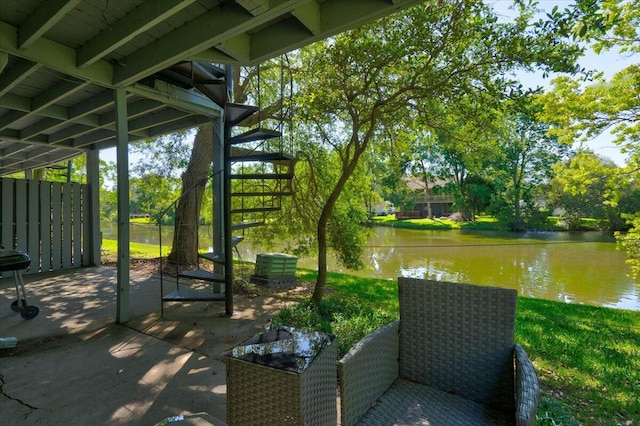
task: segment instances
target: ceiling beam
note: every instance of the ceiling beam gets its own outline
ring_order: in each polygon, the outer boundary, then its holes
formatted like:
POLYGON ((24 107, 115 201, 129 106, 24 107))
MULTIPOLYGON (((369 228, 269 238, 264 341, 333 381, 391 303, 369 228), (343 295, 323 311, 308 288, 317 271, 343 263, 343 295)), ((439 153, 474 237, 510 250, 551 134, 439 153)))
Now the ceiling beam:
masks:
MULTIPOLYGON (((113 95, 111 90, 106 90, 98 94, 90 97, 67 109, 67 114, 64 114, 65 118, 45 118, 32 125, 21 130, 20 133, 21 139, 28 139, 37 134, 52 130, 69 122, 77 121, 83 117, 88 116, 96 111, 105 107, 113 103, 113 95)), ((101 121, 99 115, 93 114, 94 118, 92 121, 97 127, 101 121)), ((80 126, 87 128, 94 128, 85 124, 80 126)), ((41 112, 40 115, 47 115, 41 112)))
POLYGON ((41 37, 52 27, 56 24, 71 10, 81 2, 81 0, 49 0, 41 2, 34 11, 20 26, 18 33, 18 48, 25 49, 31 46, 35 41, 41 37))
POLYGON ((223 113, 222 108, 206 97, 195 92, 180 88, 169 84, 165 82, 156 80, 153 88, 140 84, 136 84, 126 89, 133 93, 191 113, 202 114, 211 117, 220 117, 223 113))
POLYGON ((51 118, 45 118, 19 131, 20 140, 26 140, 31 137, 53 129, 57 126, 65 124, 65 121, 55 119, 51 118))
POLYGON ((16 142, 11 145, 5 148, 0 149, 0 158, 9 157, 16 153, 29 148, 32 145, 28 144, 19 142, 16 142))
POLYGON ((147 130, 150 136, 163 135, 169 133, 190 129, 194 128, 207 123, 210 123, 210 118, 203 116, 195 116, 191 115, 179 120, 173 122, 152 127, 148 128, 147 130))
MULTIPOLYGON (((22 144, 25 146, 40 145, 44 145, 49 146, 49 150, 52 148, 45 135, 40 135, 26 142, 19 139, 19 131, 8 129, 6 130, 0 131, 0 139, 13 142, 22 144)), ((62 146, 65 148, 71 148, 68 146, 62 146)), ((56 146, 61 146, 60 144, 56 146)))
POLYGON ((250 61, 251 57, 251 37, 245 32, 234 37, 226 39, 223 42, 216 46, 216 48, 235 60, 240 63, 245 63, 250 61))
POLYGON ((68 108, 68 119, 73 120, 85 116, 110 105, 114 103, 113 91, 107 89, 96 95, 90 97, 68 108))
POLYGON ((195 2, 197 0, 148 0, 130 12, 124 17, 111 25, 106 29, 77 49, 77 67, 83 68, 102 58, 139 35, 195 2))
POLYGON ((98 127, 93 126, 89 126, 81 124, 74 124, 49 135, 48 138, 48 144, 57 144, 62 141, 69 140, 80 137, 95 131, 98 127))
POLYGON ((6 129, 15 121, 19 120, 28 114, 15 110, 13 110, 0 117, 0 131, 6 129))
POLYGON ((269 0, 236 0, 236 3, 240 4, 243 7, 253 15, 256 16, 261 14, 265 12, 269 9, 269 0))
POLYGON ((10 91, 14 87, 18 85, 41 67, 40 65, 24 59, 18 59, 11 67, 5 70, 5 72, 0 73, 0 97, 1 97, 10 91))
POLYGON ((8 63, 9 56, 7 52, 1 51, 0 52, 0 75, 2 74, 4 70, 8 63))
POLYGON ((66 147, 59 150, 53 150, 49 147, 41 147, 33 149, 23 154, 19 154, 15 156, 3 158, 0 163, 2 170, 16 165, 15 170, 23 170, 31 168, 42 168, 53 165, 60 162, 74 157, 86 151, 87 150, 75 150, 67 148, 66 147))
MULTIPOLYGON (((130 143, 171 133, 191 129, 210 122, 210 118, 203 116, 188 115, 181 119, 157 126, 151 127, 145 130, 146 135, 142 136, 134 134, 129 134, 129 141, 130 143)), ((115 134, 112 134, 113 137, 105 137, 97 143, 91 145, 92 147, 99 150, 107 149, 116 146, 115 134)))
POLYGON ((72 82, 63 80, 54 86, 37 95, 32 100, 32 113, 36 113, 41 110, 74 93, 87 87, 90 83, 86 82, 72 82))
POLYGON ((25 112, 31 111, 31 98, 16 95, 8 93, 0 97, 0 107, 5 108, 19 110, 25 112))
MULTIPOLYGON (((77 124, 67 127, 49 135, 48 139, 50 143, 55 144, 65 140, 73 140, 101 129, 113 130, 115 135, 115 112, 109 112, 102 115, 95 126, 88 126, 81 124, 77 124)), ((166 107, 162 104, 151 100, 143 99, 128 106, 128 112, 129 118, 148 113, 166 107)), ((110 99, 113 100, 113 95, 110 99)))
POLYGON ((165 109, 154 113, 151 113, 129 121, 130 131, 133 132, 139 130, 143 130, 158 125, 163 125, 185 117, 189 115, 188 112, 172 109, 165 109))
POLYGON ((307 26, 294 17, 292 17, 285 21, 282 21, 277 25, 266 28, 260 32, 252 35, 251 40, 251 61, 253 62, 257 58, 270 58, 273 52, 280 52, 284 53, 289 51, 292 45, 303 44, 312 36, 307 26))
POLYGON ((322 33, 334 34, 351 29, 380 18, 392 14, 415 4, 421 3, 424 0, 328 0, 320 5, 322 28, 322 33))
MULTIPOLYGON (((155 113, 157 111, 166 109, 166 105, 149 99, 143 99, 127 105, 127 109, 129 122, 134 119, 140 116, 144 116, 155 113)), ((101 118, 101 127, 115 131, 116 112, 113 110, 104 114, 101 118)), ((136 127, 129 124, 129 133, 135 133, 136 127)))
POLYGON ((192 61, 201 62, 217 63, 232 64, 237 64, 238 62, 236 59, 230 56, 215 48, 210 48, 203 51, 192 54, 187 59, 192 61))
POLYGON ((89 84, 85 82, 78 83, 76 82, 63 81, 39 94, 30 100, 30 106, 29 111, 25 111, 13 110, 0 118, 0 130, 7 128, 11 124, 21 119, 31 115, 39 113, 42 110, 54 104, 61 99, 77 91, 82 89, 89 84))
MULTIPOLYGON (((112 146, 116 146, 116 134, 115 130, 108 129, 104 128, 92 133, 71 140, 71 146, 75 148, 90 147, 98 146, 104 142, 113 142, 112 146)), ((130 132, 128 135, 128 141, 144 139, 148 137, 148 133, 143 130, 138 130, 135 132, 130 132)))
POLYGON ((114 67, 114 85, 119 87, 130 85, 139 80, 171 65, 184 58, 218 45, 228 38, 235 37, 284 14, 311 0, 271 0, 271 8, 258 16, 253 16, 242 7, 234 2, 226 2, 178 28, 121 60, 121 64, 114 67))
MULTIPOLYGON (((35 111, 32 108, 32 99, 27 97, 23 97, 16 95, 8 94, 0 98, 0 107, 8 108, 26 113, 31 113, 35 111)), ((70 116, 69 108, 58 105, 51 105, 38 111, 38 115, 45 117, 53 118, 61 120, 70 120, 71 114, 70 116)), ((99 115, 95 114, 87 114, 83 115, 73 116, 72 121, 83 124, 94 126, 99 125, 99 115)))
POLYGON ((305 25, 314 36, 320 34, 321 30, 320 9, 320 5, 316 2, 312 2, 305 4, 298 7, 292 11, 292 15, 305 25))
POLYGON ((306 34, 301 28, 299 23, 293 23, 291 19, 282 21, 259 32, 252 34, 251 39, 251 60, 249 65, 254 65, 316 41, 362 25, 419 3, 425 0, 327 0, 319 3, 319 17, 312 17, 312 12, 301 9, 298 12, 294 11, 304 5, 298 5, 291 13, 305 26, 307 33, 311 32, 313 35, 306 34), (319 19, 320 31, 316 34, 314 21, 319 19))
POLYGON ((30 61, 35 62, 73 77, 89 81, 105 87, 111 87, 113 80, 113 70, 112 66, 109 62, 102 60, 97 61, 81 69, 76 66, 76 49, 70 47, 53 41, 43 37, 36 39, 27 49, 21 49, 18 45, 18 28, 9 24, 0 21, 0 51, 5 51, 12 55, 26 59, 30 61))

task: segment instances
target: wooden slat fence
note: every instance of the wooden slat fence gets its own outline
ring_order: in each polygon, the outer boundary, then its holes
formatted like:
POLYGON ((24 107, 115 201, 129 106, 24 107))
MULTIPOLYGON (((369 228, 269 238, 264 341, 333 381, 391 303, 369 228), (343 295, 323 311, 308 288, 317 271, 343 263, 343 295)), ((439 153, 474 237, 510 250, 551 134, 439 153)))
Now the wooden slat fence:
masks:
POLYGON ((28 253, 31 258, 31 264, 27 273, 45 272, 88 266, 90 261, 88 254, 90 250, 88 214, 83 210, 88 204, 88 186, 77 183, 62 183, 20 179, 0 178, 0 244, 7 248, 11 248, 28 253))

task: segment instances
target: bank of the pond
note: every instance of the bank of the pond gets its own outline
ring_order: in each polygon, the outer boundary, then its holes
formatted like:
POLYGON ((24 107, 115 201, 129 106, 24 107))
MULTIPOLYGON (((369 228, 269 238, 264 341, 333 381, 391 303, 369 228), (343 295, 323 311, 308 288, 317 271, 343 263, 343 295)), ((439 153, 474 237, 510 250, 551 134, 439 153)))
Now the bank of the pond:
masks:
MULTIPOLYGON (((518 301, 516 339, 529 353, 540 378, 542 393, 538 424, 551 425, 635 425, 640 423, 640 312, 579 305, 520 297, 518 301)), ((328 290, 320 309, 309 309, 304 296, 299 298, 300 304, 283 311, 275 321, 285 322, 291 325, 325 330, 337 334, 342 353, 365 334, 398 315, 397 288, 394 281, 364 278, 341 274, 329 273, 328 290)), ((299 271, 299 281, 315 282, 317 273, 308 271, 299 271)))
MULTIPOLYGON (((400 229, 423 230, 461 230, 491 231, 502 230, 498 219, 492 216, 477 216, 474 221, 464 221, 454 220, 447 218, 437 218, 431 219, 425 218, 396 220, 394 215, 389 215, 385 216, 375 216, 371 218, 370 225, 377 226, 390 227, 400 229)), ((567 229, 559 217, 550 216, 546 218, 546 221, 531 231, 566 231, 567 229)), ((598 230, 597 222, 595 219, 583 218, 581 221, 580 231, 594 231, 598 230)))

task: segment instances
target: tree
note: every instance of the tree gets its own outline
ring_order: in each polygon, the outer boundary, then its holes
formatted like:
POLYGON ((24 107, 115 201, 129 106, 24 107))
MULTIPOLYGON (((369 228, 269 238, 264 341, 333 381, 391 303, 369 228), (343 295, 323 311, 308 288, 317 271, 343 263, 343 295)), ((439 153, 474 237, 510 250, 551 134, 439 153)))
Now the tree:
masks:
POLYGON ((167 204, 169 200, 175 200, 179 197, 180 179, 170 176, 164 176, 152 173, 148 173, 138 177, 134 177, 130 180, 131 196, 131 204, 130 211, 141 214, 147 214, 154 219, 156 223, 168 224, 173 222, 175 218, 172 211, 166 212, 167 204))
POLYGON ((403 211, 408 204, 414 205, 414 196, 408 188, 404 179, 411 167, 411 144, 413 140, 411 128, 399 128, 390 135, 380 139, 378 143, 373 146, 366 158, 370 174, 373 181, 373 191, 384 200, 390 201, 396 207, 402 206, 403 211))
POLYGON ((187 132, 171 134, 156 140, 144 141, 133 146, 133 152, 145 153, 132 171, 141 177, 149 174, 173 180, 180 171, 181 189, 179 197, 166 198, 159 200, 162 204, 151 207, 158 214, 156 218, 159 222, 166 221, 165 217, 160 217, 172 203, 176 203, 174 228, 172 248, 167 260, 180 264, 192 265, 197 263, 197 243, 200 212, 213 157, 212 137, 213 131, 213 125, 207 124, 200 127, 194 138, 193 132, 187 132))
MULTIPOLYGON (((640 64, 633 64, 614 75, 610 81, 606 81, 602 74, 597 74, 589 84, 565 76, 555 79, 553 90, 541 99, 549 119, 555 120, 553 131, 562 140, 571 143, 577 140, 587 140, 608 130, 615 136, 615 142, 629 155, 626 170, 618 172, 626 184, 633 186, 633 182, 637 181, 640 168, 640 64)), ((636 55, 640 52, 640 1, 578 0, 573 7, 553 11, 550 25, 555 25, 561 33, 570 34, 590 44, 596 53, 606 50, 617 49, 621 54, 636 55)), ((640 266, 638 251, 624 241, 620 245, 626 250, 630 262, 640 266)), ((637 214, 626 217, 631 225, 630 235, 637 235, 640 231, 637 227, 640 222, 637 214)), ((617 234, 620 242, 622 234, 617 234)))
POLYGON ((567 226, 571 230, 581 229, 581 218, 594 218, 599 220, 602 227, 606 227, 606 211, 614 179, 615 165, 589 151, 580 151, 566 163, 558 163, 553 168, 555 175, 551 183, 550 203, 563 210, 562 216, 567 226))
MULTIPOLYGON (((317 221, 325 205, 337 176, 340 172, 340 160, 337 154, 331 152, 319 144, 310 144, 299 150, 295 170, 295 175, 291 185, 292 196, 283 200, 281 216, 270 221, 268 226, 252 229, 252 236, 269 249, 271 242, 285 239, 286 251, 299 256, 307 256, 318 253, 316 236, 313 230, 317 228, 317 221)), ((373 185, 373 176, 365 171, 364 162, 354 172, 336 203, 327 232, 327 244, 342 265, 351 269, 358 269, 362 267, 360 256, 368 235, 368 229, 362 226, 368 218, 367 200, 371 197, 370 189, 373 185)), ((298 136, 301 136, 302 129, 298 129, 298 136)))
MULTIPOLYGON (((594 75, 590 81, 562 76, 553 81, 553 90, 539 99, 545 110, 546 118, 555 125, 552 130, 563 142, 572 143, 577 140, 587 140, 609 129, 616 137, 615 142, 622 146, 625 151, 637 157, 640 153, 640 64, 634 64, 615 74, 609 82, 605 80, 602 73, 594 75)), ((619 1, 597 0, 578 0, 574 6, 561 11, 554 9, 551 24, 557 26, 559 30, 589 43, 596 53, 606 50, 616 49, 621 53, 632 55, 640 53, 640 0, 619 1)))
MULTIPOLYGON (((318 247, 318 281, 312 298, 317 302, 322 298, 326 282, 326 255, 328 247, 328 230, 334 229, 332 215, 341 195, 368 149, 386 137, 384 128, 410 123, 406 118, 419 114, 427 125, 437 130, 439 122, 443 120, 444 103, 450 107, 464 97, 468 97, 469 113, 482 111, 484 102, 497 102, 514 89, 517 83, 508 74, 517 68, 540 66, 547 70, 570 71, 575 70, 574 61, 582 50, 551 29, 531 26, 533 11, 527 4, 520 7, 518 17, 511 23, 500 23, 487 4, 481 1, 450 0, 437 2, 426 2, 394 17, 384 19, 374 24, 335 37, 320 44, 304 49, 300 54, 301 64, 296 83, 299 126, 307 140, 297 139, 302 152, 307 142, 321 144, 328 150, 329 158, 339 160, 339 174, 333 183, 317 220, 316 235, 318 247)), ((188 166, 183 177, 196 181, 197 174, 188 166)), ((197 150, 195 143, 192 160, 197 150)))
POLYGON ((526 229, 527 223, 523 209, 527 205, 530 211, 535 211, 534 189, 543 184, 548 183, 552 176, 552 166, 562 159, 568 150, 568 146, 560 144, 555 137, 548 135, 549 124, 540 122, 536 117, 536 110, 528 100, 517 104, 507 103, 507 113, 503 120, 503 131, 499 137, 501 150, 493 164, 494 181, 499 183, 501 195, 493 198, 493 210, 498 212, 498 216, 504 221, 509 229, 515 231, 522 231, 526 229))
MULTIPOLYGON (((483 107, 473 102, 498 102, 515 84, 503 75, 519 66, 542 64, 568 71, 573 68, 571 61, 580 50, 563 42, 550 33, 538 33, 527 26, 530 13, 526 11, 512 24, 500 24, 486 4, 480 1, 450 1, 434 3, 427 2, 393 18, 384 19, 375 24, 339 35, 327 41, 302 50, 300 60, 304 67, 304 76, 296 75, 297 85, 300 91, 297 97, 299 128, 305 128, 304 139, 297 138, 299 150, 312 149, 314 144, 325 146, 331 157, 339 160, 338 173, 334 178, 317 220, 316 235, 318 247, 318 278, 312 298, 315 303, 322 299, 327 277, 327 251, 329 247, 329 233, 335 220, 334 211, 343 191, 370 147, 379 143, 390 133, 384 129, 410 124, 415 114, 419 114, 427 125, 435 129, 444 121, 443 104, 454 105, 464 98, 468 99, 466 105, 479 114, 483 107), (554 41, 553 48, 549 48, 549 39, 554 41)), ((466 114, 470 122, 474 116, 466 114)))
POLYGON ((421 132, 417 126, 414 126, 414 135, 415 141, 412 145, 412 159, 411 170, 413 174, 420 178, 421 182, 424 186, 425 190, 427 209, 427 218, 433 219, 433 212, 431 202, 433 193, 432 186, 438 176, 435 170, 435 164, 438 160, 437 151, 433 148, 437 142, 437 137, 428 132, 421 132))
POLYGON ((631 270, 631 275, 634 279, 638 279, 640 276, 640 216, 636 215, 630 217, 629 221, 631 228, 628 232, 624 233, 620 232, 616 232, 615 235, 618 242, 618 246, 627 253, 627 263, 631 270))

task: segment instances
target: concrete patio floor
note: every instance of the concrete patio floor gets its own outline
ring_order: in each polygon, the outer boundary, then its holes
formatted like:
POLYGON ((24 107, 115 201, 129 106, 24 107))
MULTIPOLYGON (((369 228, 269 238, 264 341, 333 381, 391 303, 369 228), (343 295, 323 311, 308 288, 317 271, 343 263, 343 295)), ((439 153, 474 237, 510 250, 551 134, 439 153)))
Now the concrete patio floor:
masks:
MULTIPOLYGON (((0 349, 0 424, 42 424, 153 425, 167 417, 205 412, 223 421, 226 417, 226 398, 225 369, 221 354, 260 331, 284 304, 279 298, 265 295, 252 298, 239 295, 234 296, 235 309, 233 317, 224 317, 224 303, 202 302, 165 304, 164 317, 160 316, 160 281, 158 275, 132 270, 130 274, 132 320, 124 324, 115 324, 116 304, 116 270, 110 267, 95 267, 63 272, 24 276, 28 302, 40 308, 39 314, 32 320, 25 320, 10 309, 11 302, 16 299, 13 277, 0 279, 0 337, 17 337, 18 343, 14 349, 0 349)), ((169 279, 164 281, 168 287, 176 284, 169 279)))

